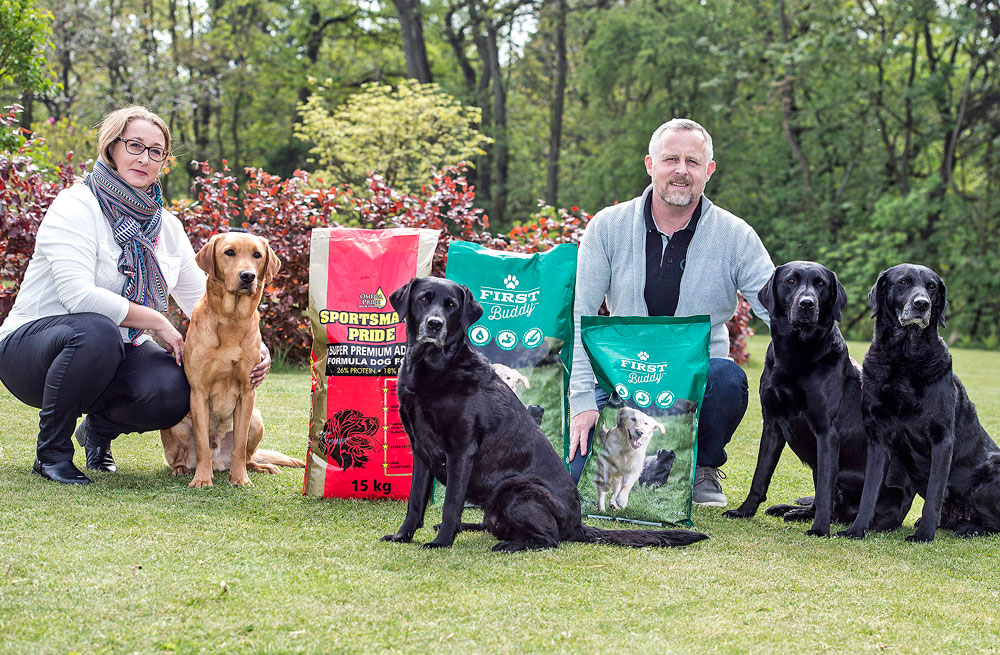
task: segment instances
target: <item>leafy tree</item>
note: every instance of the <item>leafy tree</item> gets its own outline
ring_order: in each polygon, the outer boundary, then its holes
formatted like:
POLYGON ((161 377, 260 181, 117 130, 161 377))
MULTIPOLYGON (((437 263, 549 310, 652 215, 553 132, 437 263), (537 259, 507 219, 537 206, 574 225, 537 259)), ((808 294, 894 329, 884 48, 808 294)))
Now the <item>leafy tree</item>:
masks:
POLYGON ((315 144, 311 151, 319 168, 332 180, 360 186, 369 171, 375 170, 394 188, 409 191, 418 187, 431 171, 449 162, 464 160, 484 153, 483 147, 490 139, 476 130, 482 115, 478 108, 464 106, 434 84, 420 84, 414 81, 402 81, 394 88, 386 84, 370 83, 331 113, 323 96, 315 93, 301 108, 303 124, 296 129, 300 137, 315 144))
POLYGON ((33 0, 0 0, 0 85, 14 82, 25 92, 46 90, 52 86, 53 80, 44 55, 44 49, 50 36, 49 22, 52 18, 49 13, 38 8, 33 0))

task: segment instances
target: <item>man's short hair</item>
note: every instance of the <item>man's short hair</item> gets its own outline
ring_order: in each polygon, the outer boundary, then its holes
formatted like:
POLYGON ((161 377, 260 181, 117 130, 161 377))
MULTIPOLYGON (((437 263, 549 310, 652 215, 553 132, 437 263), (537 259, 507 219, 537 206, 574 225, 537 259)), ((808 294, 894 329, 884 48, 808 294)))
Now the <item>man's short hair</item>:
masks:
POLYGON ((674 131, 691 130, 699 131, 703 134, 705 141, 706 157, 707 155, 706 165, 713 160, 714 154, 712 137, 704 127, 693 120, 680 118, 674 118, 659 126, 652 135, 649 144, 649 153, 650 157, 655 157, 654 153, 654 149, 662 133, 668 130, 674 131))

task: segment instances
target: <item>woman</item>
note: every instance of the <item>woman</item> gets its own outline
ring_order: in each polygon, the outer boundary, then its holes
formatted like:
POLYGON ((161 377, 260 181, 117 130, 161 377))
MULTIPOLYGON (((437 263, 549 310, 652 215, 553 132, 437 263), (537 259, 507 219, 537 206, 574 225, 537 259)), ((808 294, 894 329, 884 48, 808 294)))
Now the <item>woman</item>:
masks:
MULTIPOLYGON (((187 316, 205 289, 205 275, 195 264, 194 253, 179 220, 162 206, 159 176, 171 145, 170 130, 161 118, 143 107, 131 106, 107 114, 98 129, 98 160, 84 181, 62 191, 53 202, 38 228, 35 249, 11 313, 0 326, 0 380, 19 400, 40 409, 37 454, 33 471, 48 479, 67 484, 87 484, 91 482, 73 463, 72 433, 80 415, 88 414, 76 430, 77 441, 85 448, 87 469, 112 472, 116 470, 109 443, 120 434, 170 428, 188 413, 189 388, 182 366, 183 337, 164 316, 169 293, 187 316), (165 345, 165 349, 153 342, 152 335, 165 345)), ((256 387, 270 368, 270 356, 262 346, 260 363, 252 369, 251 382, 256 387)))

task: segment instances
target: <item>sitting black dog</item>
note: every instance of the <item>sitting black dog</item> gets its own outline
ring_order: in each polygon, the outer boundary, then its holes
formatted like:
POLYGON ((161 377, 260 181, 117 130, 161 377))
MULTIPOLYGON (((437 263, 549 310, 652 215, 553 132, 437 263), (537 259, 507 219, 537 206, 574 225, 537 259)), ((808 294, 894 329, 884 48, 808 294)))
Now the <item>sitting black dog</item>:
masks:
MULTIPOLYGON (((867 439, 862 422, 860 373, 854 368, 838 325, 846 300, 845 291, 833 271, 814 262, 794 261, 779 267, 757 296, 771 316, 771 339, 760 381, 763 427, 757 463, 748 497, 740 507, 722 514, 730 519, 752 517, 766 497, 767 489, 785 443, 813 470, 815 500, 807 506, 779 505, 769 508, 766 513, 792 520, 813 520, 809 535, 828 536, 831 521, 849 523, 856 517, 862 493, 867 439)), ((887 530, 899 527, 915 496, 898 465, 888 477, 876 511, 876 529, 887 530)))
POLYGON ((676 456, 674 451, 669 449, 661 448, 656 455, 647 456, 644 461, 643 469, 636 484, 647 486, 651 488, 657 488, 667 483, 676 456))
POLYGON ((952 372, 952 361, 945 342, 938 334, 938 325, 944 326, 947 303, 945 284, 935 272, 925 266, 902 264, 881 272, 868 297, 875 322, 873 341, 864 362, 863 415, 870 439, 865 483, 860 512, 851 527, 837 535, 863 539, 869 527, 876 501, 881 502, 880 485, 891 458, 901 461, 925 503, 916 531, 907 541, 931 542, 938 526, 954 530, 957 537, 1000 532, 1000 449, 981 426, 974 406, 957 376, 952 372))
POLYGON ((442 521, 437 536, 424 547, 449 547, 460 529, 486 529, 502 541, 494 547, 495 552, 556 547, 562 541, 617 544, 631 546, 681 546, 705 539, 706 535, 686 530, 606 530, 582 524, 578 490, 558 455, 514 392, 498 377, 486 358, 476 351, 467 338, 467 330, 484 312, 467 288, 445 279, 426 277, 414 279, 391 294, 390 303, 406 322, 407 349, 398 377, 397 391, 401 418, 414 452, 412 484, 405 518, 398 532, 382 539, 407 543, 422 524, 433 478, 446 485, 442 521), (483 524, 461 524, 461 513, 465 502, 483 507, 483 524))

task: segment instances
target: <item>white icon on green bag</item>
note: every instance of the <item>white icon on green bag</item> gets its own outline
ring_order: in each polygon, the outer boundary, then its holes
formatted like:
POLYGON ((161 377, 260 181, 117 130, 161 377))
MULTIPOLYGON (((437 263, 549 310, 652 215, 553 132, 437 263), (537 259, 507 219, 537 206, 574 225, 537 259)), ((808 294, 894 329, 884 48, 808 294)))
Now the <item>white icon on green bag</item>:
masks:
POLYGON ((472 328, 469 333, 470 342, 477 346, 485 346, 491 339, 491 335, 488 329, 481 325, 477 325, 472 328))

